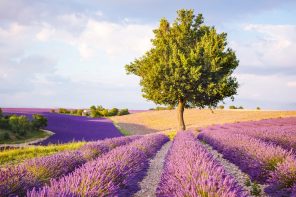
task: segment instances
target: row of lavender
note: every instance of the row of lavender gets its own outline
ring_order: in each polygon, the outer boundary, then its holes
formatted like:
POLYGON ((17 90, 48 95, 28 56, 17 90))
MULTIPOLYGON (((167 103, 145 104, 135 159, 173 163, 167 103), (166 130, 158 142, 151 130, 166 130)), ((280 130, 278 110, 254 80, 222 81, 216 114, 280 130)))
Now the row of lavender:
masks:
POLYGON ((253 137, 239 133, 231 132, 217 129, 211 131, 203 132, 198 135, 199 139, 204 141, 212 146, 221 153, 222 153, 224 157, 238 166, 243 171, 250 175, 251 178, 262 183, 268 183, 272 186, 270 188, 274 190, 282 190, 291 191, 292 186, 296 187, 296 160, 295 156, 292 152, 282 148, 281 146, 253 137))
POLYGON ((225 131, 233 133, 238 133, 242 134, 261 139, 265 141, 270 142, 279 145, 288 150, 292 149, 296 153, 296 118, 287 118, 271 119, 258 121, 254 121, 244 122, 232 124, 227 124, 220 126, 213 126, 203 130, 206 132, 214 130, 225 131))
POLYGON ((128 196, 137 190, 137 182, 142 179, 148 166, 148 159, 154 156, 163 144, 169 140, 164 134, 153 134, 152 135, 148 135, 127 145, 116 148, 100 158, 96 159, 85 164, 68 175, 63 177, 60 179, 52 179, 49 184, 40 189, 36 188, 27 192, 27 197, 58 196, 62 197, 65 196, 128 196))
POLYGON ((130 137, 121 137, 98 141, 94 142, 90 142, 85 145, 76 151, 66 151, 52 155, 28 160, 18 165, 0 169, 0 196, 19 195, 24 195, 27 190, 40 187, 46 183, 48 183, 50 179, 54 178, 58 178, 72 171, 83 164, 104 154, 119 146, 125 145, 142 137, 136 136, 130 137))
POLYGON ((158 197, 185 196, 205 196, 238 197, 242 197, 248 195, 232 176, 231 177, 213 156, 200 142, 195 139, 194 135, 190 132, 179 132, 176 136, 170 149, 166 157, 162 176, 156 193, 158 197))

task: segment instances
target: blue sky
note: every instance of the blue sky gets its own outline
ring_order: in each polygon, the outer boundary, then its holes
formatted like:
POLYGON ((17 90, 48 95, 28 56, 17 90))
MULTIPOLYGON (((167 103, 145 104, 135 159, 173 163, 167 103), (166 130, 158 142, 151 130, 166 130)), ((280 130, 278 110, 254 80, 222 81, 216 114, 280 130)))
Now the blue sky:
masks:
POLYGON ((99 104, 109 107, 127 107, 131 109, 146 109, 155 106, 152 102, 146 101, 141 95, 141 90, 138 77, 126 75, 124 66, 140 56, 151 47, 150 40, 153 36, 152 30, 157 27, 159 21, 163 16, 172 22, 176 16, 176 10, 183 8, 194 9, 196 13, 203 13, 206 24, 215 26, 219 32, 227 32, 229 45, 236 51, 240 64, 235 73, 240 84, 239 90, 234 102, 226 101, 227 105, 241 105, 247 108, 254 108, 258 106, 267 109, 296 109, 296 1, 292 0, 279 1, 275 0, 211 0, 205 1, 149 0, 76 0, 70 1, 64 0, 40 1, 30 0, 0 0, 0 107, 69 107, 73 108, 88 107, 93 104, 99 104))

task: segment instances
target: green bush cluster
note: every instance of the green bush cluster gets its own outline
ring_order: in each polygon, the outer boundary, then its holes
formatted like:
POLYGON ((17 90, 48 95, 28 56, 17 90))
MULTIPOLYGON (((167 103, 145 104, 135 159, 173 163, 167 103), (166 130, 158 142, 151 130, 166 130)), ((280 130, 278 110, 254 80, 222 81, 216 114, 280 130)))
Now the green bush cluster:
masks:
POLYGON ((99 106, 95 107, 97 106, 91 106, 90 109, 90 116, 94 118, 95 117, 104 117, 113 116, 120 115, 118 116, 125 115, 129 114, 129 113, 128 109, 122 109, 120 110, 116 108, 108 109, 105 108, 100 105, 99 106))
POLYGON ((241 106, 237 107, 233 105, 232 105, 228 107, 230 108, 228 109, 245 109, 241 106))
MULTIPOLYGON (((116 109, 118 108, 107 109, 101 106, 102 105, 97 106, 93 106, 95 105, 91 106, 89 112, 85 112, 85 114, 83 109, 77 109, 69 110, 64 108, 60 108, 58 109, 58 113, 74 115, 81 116, 89 116, 94 118, 97 117, 107 117, 119 115, 120 116, 129 114, 129 113, 128 109, 116 109)), ((56 112, 52 110, 50 110, 53 112, 56 112)))
MULTIPOLYGON (((26 116, 20 115, 21 116, 15 115, 3 116, 3 114, 1 108, 0 109, 0 129, 4 129, 5 130, 10 131, 20 136, 26 136, 27 132, 39 130, 47 126, 47 119, 41 115, 37 114, 33 114, 31 122, 26 116)), ((9 133, 8 132, 4 132, 1 137, 1 139, 10 139, 9 133)))
POLYGON ((220 109, 224 109, 224 105, 221 105, 217 107, 220 109))
POLYGON ((65 114, 70 114, 71 111, 64 108, 59 108, 58 111, 58 113, 65 114))
MULTIPOLYGON (((83 110, 81 109, 74 109, 70 110, 63 108, 59 108, 58 111, 58 113, 65 114, 69 114, 73 115, 82 116, 83 114, 83 110)), ((55 110, 53 109, 50 111, 53 113, 55 113, 55 110)))
POLYGON ((156 108, 150 108, 150 110, 172 110, 176 108, 173 106, 169 106, 165 107, 161 106, 157 106, 156 108))

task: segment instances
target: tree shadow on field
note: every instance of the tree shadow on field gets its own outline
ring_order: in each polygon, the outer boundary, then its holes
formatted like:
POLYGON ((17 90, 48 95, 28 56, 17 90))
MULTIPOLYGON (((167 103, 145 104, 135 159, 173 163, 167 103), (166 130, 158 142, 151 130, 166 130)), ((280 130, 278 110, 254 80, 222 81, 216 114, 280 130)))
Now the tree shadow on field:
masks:
POLYGON ((126 123, 120 122, 115 124, 120 127, 120 130, 124 131, 124 132, 129 134, 130 135, 144 135, 146 134, 160 132, 160 130, 152 129, 140 124, 130 123, 126 123))

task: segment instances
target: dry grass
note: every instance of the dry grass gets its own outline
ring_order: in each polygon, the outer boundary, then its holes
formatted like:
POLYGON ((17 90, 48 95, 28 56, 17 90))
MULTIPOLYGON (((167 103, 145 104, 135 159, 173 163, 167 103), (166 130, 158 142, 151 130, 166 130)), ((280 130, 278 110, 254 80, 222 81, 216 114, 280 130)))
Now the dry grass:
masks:
MULTIPOLYGON (((209 110, 187 109, 185 112, 185 121, 187 128, 198 128, 207 126, 215 124, 219 124, 237 122, 253 120, 258 120, 271 118, 286 117, 296 116, 296 111, 274 111, 252 110, 214 110, 213 113, 209 110)), ((111 119, 119 126, 125 130, 129 131, 131 135, 132 134, 144 134, 161 131, 174 130, 177 128, 177 115, 175 110, 165 110, 161 111, 150 111, 121 116, 112 117, 111 119)))

